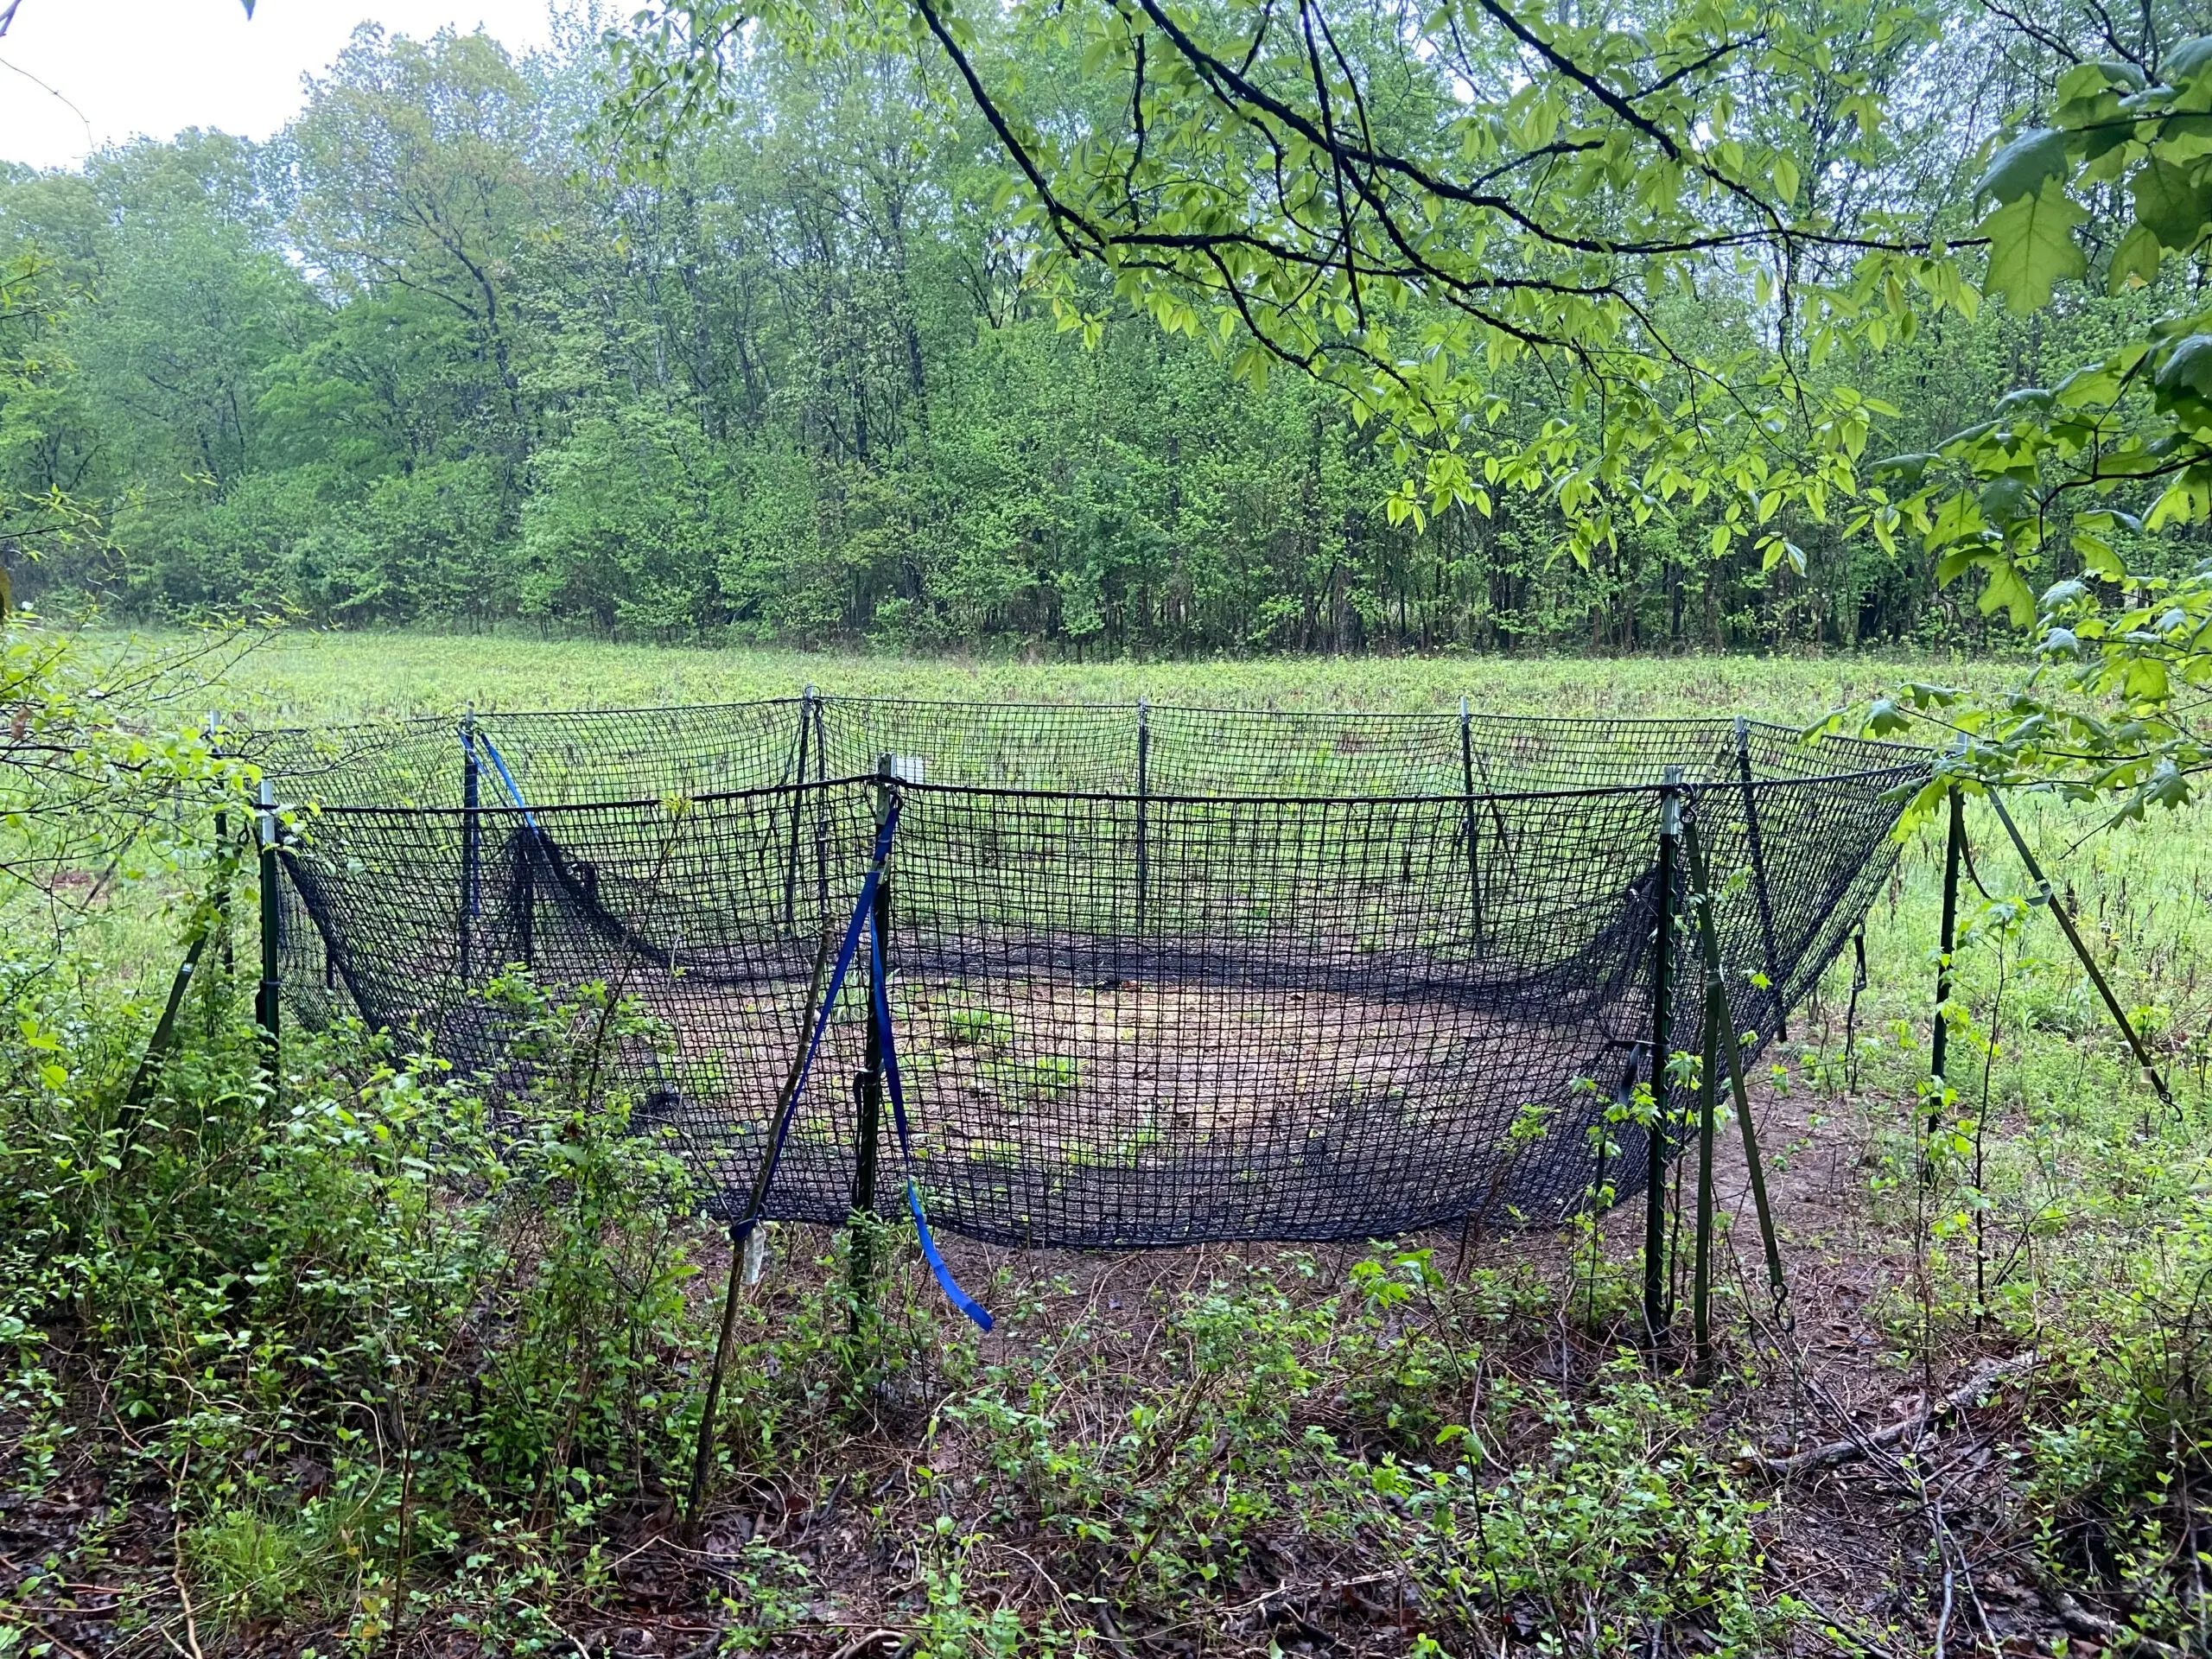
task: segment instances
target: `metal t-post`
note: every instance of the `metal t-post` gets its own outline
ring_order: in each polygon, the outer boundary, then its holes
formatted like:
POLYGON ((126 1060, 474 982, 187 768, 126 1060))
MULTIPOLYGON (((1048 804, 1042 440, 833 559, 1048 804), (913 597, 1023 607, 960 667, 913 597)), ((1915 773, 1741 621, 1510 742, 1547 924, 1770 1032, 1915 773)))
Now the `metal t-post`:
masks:
MULTIPOLYGON (((1931 1046, 1931 1079, 1934 1088, 1927 1128, 1931 1136, 1939 1129, 1942 1120, 1948 1065, 1948 1025, 1946 1012, 1954 984, 1953 961, 1956 941, 1958 891, 1965 836, 1963 796, 1955 783, 1947 791, 1948 830, 1941 912, 1939 958, 1936 992, 1936 1015, 1931 1046)), ((1933 1156, 1923 1154, 1921 1166, 1923 1179, 1933 1180, 1933 1156)))
POLYGON ((1140 938, 1145 927, 1148 894, 1148 817, 1150 737, 1147 700, 1141 697, 1137 702, 1135 834, 1136 923, 1140 938))
MULTIPOLYGON (((1700 905, 1696 926, 1697 941, 1703 963, 1708 1013, 1726 1066, 1745 1158, 1746 1179, 1751 1192, 1766 1262, 1774 1319, 1778 1330, 1788 1331, 1795 1323, 1788 1307, 1789 1292, 1781 1258, 1778 1236, 1742 1069, 1741 1036, 1727 999, 1718 931, 1711 904, 1700 905)), ((1694 816, 1685 825, 1685 847, 1694 889, 1709 896, 1713 888, 1694 816)))
POLYGON ((1739 715, 1733 722, 1744 804, 1747 849, 1751 862, 1762 938, 1764 959, 1770 1000, 1775 1012, 1777 1038, 1787 1041, 1786 1007, 1777 944, 1770 887, 1758 819, 1753 769, 1748 738, 1748 721, 1739 715))
POLYGON ((463 804, 461 899, 458 929, 458 963, 460 977, 465 983, 473 976, 475 918, 481 913, 481 871, 480 766, 474 740, 475 724, 472 709, 465 713, 461 728, 463 766, 463 804))
MULTIPOLYGON (((868 925, 872 937, 863 1069, 853 1079, 858 1125, 855 1173, 851 1206, 849 1266, 855 1332, 861 1329, 861 1311, 873 1298, 873 1229, 875 1224, 877 1170, 883 1086, 882 1036, 875 1016, 874 989, 877 962, 887 978, 889 971, 890 871, 887 861, 875 889, 868 925)), ((878 836, 890 812, 898 772, 897 756, 887 753, 879 758, 874 815, 878 836)))
MULTIPOLYGON (((829 871, 830 810, 829 791, 823 790, 816 793, 814 823, 817 903, 826 926, 830 909, 829 871)), ((817 696, 811 701, 816 783, 829 782, 825 700, 817 696)))
POLYGON ((280 1014, 280 957, 282 915, 278 887, 280 826, 276 812, 273 783, 265 777, 260 781, 257 825, 261 976, 256 996, 256 1020, 262 1039, 264 1071, 273 1084, 280 1074, 281 1046, 280 1014))
POLYGON ((2000 796, 1993 790, 1987 797, 2036 889, 2030 901, 2045 906, 2056 919, 2129 1046, 2140 1068, 2167 1109, 2179 1115, 2165 1077, 2156 1067, 2145 1045, 2080 932, 2075 919, 2059 901, 2051 883, 2013 821, 2000 796))
POLYGON ((1660 794, 1661 821, 1656 866, 1651 1087, 1653 1114, 1647 1133, 1643 1310, 1648 1338, 1655 1345, 1661 1340, 1665 1325, 1665 1209, 1666 1119, 1671 1098, 1669 1075, 1672 1034, 1673 899, 1681 821, 1680 792, 1681 768, 1669 766, 1660 794))
POLYGON ((801 851, 801 821, 804 808, 804 785, 807 782, 809 741, 814 725, 815 689, 810 683, 804 688, 800 706, 795 760, 789 854, 785 894, 785 924, 787 930, 795 927, 797 891, 801 851))
POLYGON ((1700 1384, 1709 1379, 1711 1363, 1710 1300, 1714 1217, 1713 1165, 1717 1081, 1721 1021, 1716 981, 1708 977, 1702 1027, 1701 1058, 1698 1088, 1699 1141, 1695 1235, 1693 1274, 1693 1375, 1700 1384))
POLYGON ((526 969, 534 967, 535 883, 533 854, 537 833, 526 823, 515 833, 512 908, 517 960, 526 969))
MULTIPOLYGON (((218 860, 218 880, 214 892, 213 922, 219 938, 219 960, 226 982, 234 966, 231 916, 232 881, 235 868, 230 835, 230 817, 227 810, 218 806, 213 819, 218 860)), ((205 718, 206 741, 211 755, 219 758, 223 754, 218 742, 219 727, 217 716, 211 711, 205 718)))
POLYGON ((1463 830, 1470 885, 1470 894, 1474 939, 1478 947, 1484 935, 1484 905, 1480 874, 1476 814, 1475 771, 1469 701, 1463 696, 1459 707, 1459 728, 1464 804, 1463 830))
POLYGON ((807 997, 798 1009, 796 1046, 772 1116, 746 1209, 730 1226, 731 1260, 719 1334, 702 1404, 683 1522, 684 1537, 696 1541, 710 1469, 718 1403, 734 1336, 741 1284, 753 1282, 752 1266, 773 1164, 775 1125, 780 1123, 802 1079, 808 1054, 807 1037, 816 1008, 820 1005, 830 968, 830 938, 826 932, 818 936, 807 997))

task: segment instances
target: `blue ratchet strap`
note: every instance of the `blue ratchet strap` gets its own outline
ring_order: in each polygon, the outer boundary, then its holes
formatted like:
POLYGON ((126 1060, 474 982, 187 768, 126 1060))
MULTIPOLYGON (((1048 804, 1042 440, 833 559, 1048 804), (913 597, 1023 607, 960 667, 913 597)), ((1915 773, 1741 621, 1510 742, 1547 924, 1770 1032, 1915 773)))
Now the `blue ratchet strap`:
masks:
POLYGON ((919 1245, 939 1287, 949 1300, 985 1332, 993 1329, 992 1317, 959 1287, 934 1242, 913 1173, 913 1158, 893 1040, 880 938, 871 931, 871 982, 874 1015, 878 1023, 881 1060, 906 1175, 906 1192, 908 1206, 916 1224, 919 1245))
POLYGON ((473 735, 465 731, 463 734, 464 746, 479 741, 492 763, 503 790, 513 805, 521 810, 525 824, 535 833, 540 827, 496 746, 489 737, 480 734, 473 735))

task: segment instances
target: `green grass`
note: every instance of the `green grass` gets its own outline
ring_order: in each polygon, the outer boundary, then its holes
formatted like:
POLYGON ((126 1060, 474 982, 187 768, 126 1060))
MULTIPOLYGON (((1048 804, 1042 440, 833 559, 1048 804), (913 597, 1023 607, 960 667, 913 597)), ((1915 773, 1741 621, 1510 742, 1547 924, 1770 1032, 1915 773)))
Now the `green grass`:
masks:
POLYGON ((1999 684, 2010 671, 2004 664, 1923 656, 1694 657, 1607 659, 1567 656, 1292 658, 1085 664, 672 647, 491 636, 278 632, 237 661, 215 690, 230 713, 250 720, 311 723, 458 710, 470 702, 485 710, 711 702, 795 695, 810 683, 823 693, 992 701, 1114 702, 1147 696, 1158 702, 1306 709, 1443 709, 1466 696, 1476 709, 1510 713, 1659 715, 1736 714, 1806 721, 1839 702, 1869 696, 1910 678, 1999 684))

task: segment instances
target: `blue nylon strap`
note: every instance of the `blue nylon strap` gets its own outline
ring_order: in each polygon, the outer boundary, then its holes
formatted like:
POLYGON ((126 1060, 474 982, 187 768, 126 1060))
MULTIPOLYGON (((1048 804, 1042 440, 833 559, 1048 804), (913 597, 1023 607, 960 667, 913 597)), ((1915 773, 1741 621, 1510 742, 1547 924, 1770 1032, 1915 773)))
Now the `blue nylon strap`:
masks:
MULTIPOLYGON (((487 735, 475 734, 473 741, 480 742, 490 760, 503 789, 513 805, 521 810, 526 825, 535 833, 540 827, 496 746, 487 735)), ((465 747, 472 743, 472 734, 464 729, 463 741, 465 747)))
MULTIPOLYGON (((767 1169, 755 1188, 764 1203, 842 985, 856 956, 863 930, 870 935, 871 1017, 877 1022, 880 1052, 906 1174, 906 1198, 925 1257, 949 1301, 986 1332, 993 1328, 992 1317, 961 1289, 935 1243, 912 1173, 912 1154, 892 1031, 880 941, 872 925, 873 911, 895 831, 900 807, 894 798, 880 829, 870 868, 843 936, 800 1066, 778 1117, 766 1154, 767 1169)), ((504 789, 534 832, 539 827, 493 742, 487 737, 479 737, 504 789)), ((731 1226, 732 1242, 740 1243, 759 1224, 760 1211, 752 1209, 731 1226)), ((471 745, 471 733, 463 730, 464 747, 471 745)))
POLYGON ((994 1328, 991 1316, 961 1288, 938 1250, 927 1221, 912 1170, 913 1159, 893 1033, 880 938, 871 932, 871 988, 886 1082, 906 1175, 907 1205, 915 1221, 921 1249, 943 1293, 955 1306, 986 1332, 994 1328))
MULTIPOLYGON (((894 799, 878 833, 871 866, 850 918, 804 1055, 766 1151, 767 1170, 756 1188, 764 1201, 845 977, 853 964, 864 929, 870 934, 870 1015, 876 1022, 887 1085, 906 1175, 906 1198, 925 1257, 943 1292, 956 1307, 985 1331, 992 1329, 992 1318, 959 1287, 935 1243, 912 1170, 912 1148, 890 1019, 880 941, 872 925, 874 906, 895 833, 900 807, 894 799)), ((732 1226, 733 1243, 741 1243, 759 1223, 758 1211, 748 1213, 732 1226)))

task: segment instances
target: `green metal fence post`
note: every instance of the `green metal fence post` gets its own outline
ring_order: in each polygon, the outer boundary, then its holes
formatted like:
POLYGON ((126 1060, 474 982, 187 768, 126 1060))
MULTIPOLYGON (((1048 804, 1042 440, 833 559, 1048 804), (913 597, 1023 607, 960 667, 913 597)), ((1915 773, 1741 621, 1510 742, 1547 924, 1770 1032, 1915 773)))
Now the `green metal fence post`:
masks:
MULTIPOLYGON (((1741 1039, 1726 994, 1716 922, 1710 904, 1702 907, 1697 931, 1706 976, 1708 1005, 1719 1038, 1717 1046, 1724 1059, 1766 1263, 1774 1320, 1778 1329, 1786 1332, 1794 1325, 1775 1220, 1742 1068, 1741 1039)), ((1709 894, 1713 885, 1694 817, 1685 826, 1685 846, 1694 888, 1709 894)))
MULTIPOLYGON (((1707 972, 1702 1025, 1701 1058, 1698 1086, 1699 1159, 1696 1192, 1696 1220, 1693 1279, 1693 1319, 1694 1378, 1700 1383, 1709 1381, 1711 1366, 1710 1296, 1714 1220, 1713 1165, 1718 1064, 1723 1014, 1718 979, 1707 972)), ((1698 903, 1709 905, 1710 894, 1700 894, 1698 903)))
POLYGON ((1770 888, 1758 812, 1754 775, 1748 736, 1748 721, 1739 715, 1733 722, 1744 806, 1746 839, 1762 936, 1764 969, 1768 982, 1768 994, 1776 1014, 1777 1038, 1787 1041, 1786 1010, 1770 888))
POLYGON ((1476 810, 1475 770, 1471 734, 1471 718, 1467 697, 1461 697, 1459 708, 1459 734, 1464 804, 1463 829, 1469 878, 1474 942, 1479 947, 1484 934, 1484 901, 1482 889, 1476 810))
MULTIPOLYGON (((1963 795, 1955 784, 1947 791, 1948 829, 1941 911, 1939 957, 1930 1065, 1932 1089, 1927 1129, 1931 1137, 1942 1125, 1947 1084, 1948 1052, 1949 1031, 1947 1011, 1953 988, 1959 885, 1965 837, 1963 795)), ((1921 1161, 1923 1181, 1934 1179, 1933 1154, 1924 1151, 1921 1161)))
POLYGON ((1141 697, 1137 704, 1135 833, 1136 923, 1140 938, 1145 928, 1148 893, 1148 830, 1150 735, 1147 700, 1141 697))
POLYGON ((281 1058, 280 1003, 280 953, 282 918, 279 891, 280 829, 272 781, 264 777, 259 784, 257 828, 261 976, 256 998, 256 1021, 261 1036, 264 1071, 273 1084, 278 1077, 281 1058))
POLYGON ((796 745, 790 842, 785 896, 785 925, 787 929, 796 928, 796 897, 801 855, 801 824, 805 799, 804 787, 807 781, 809 744, 814 724, 815 688, 810 683, 804 688, 801 702, 796 745))
POLYGON ((2142 1071, 2167 1110, 2180 1115, 2164 1076, 2156 1067, 2145 1045, 2080 932, 2074 918, 2059 902, 2052 886, 1999 796, 1993 790, 1987 798, 2036 887, 2030 902, 2046 906, 2058 925, 2129 1046, 2142 1071))
POLYGON ((1672 1027, 1673 903, 1679 840, 1681 833, 1680 766, 1669 766, 1660 794, 1661 823, 1656 863, 1656 919, 1653 944, 1652 1118, 1647 1130, 1643 1312, 1648 1338, 1656 1346, 1662 1338, 1665 1325, 1665 1176, 1672 1027))
POLYGON ((461 890, 457 934, 459 977, 466 983, 474 971, 475 923, 481 909, 481 838, 480 794, 481 770, 474 740, 475 727, 472 706, 464 715, 461 728, 463 765, 463 806, 461 863, 461 890))
MULTIPOLYGON (((882 1038, 873 1003, 874 963, 879 959, 887 981, 890 967, 887 939, 890 918, 891 879, 887 858, 875 888, 868 925, 872 937, 872 955, 866 982, 869 989, 870 1005, 866 1027, 863 1069, 853 1080, 858 1122, 855 1173, 851 1205, 849 1268, 855 1332, 860 1332, 863 1309, 872 1302, 874 1270, 873 1230, 876 1224, 876 1192, 883 1086, 882 1038)), ((891 810, 898 773, 898 757, 887 753, 879 757, 874 817, 878 836, 891 810)))

